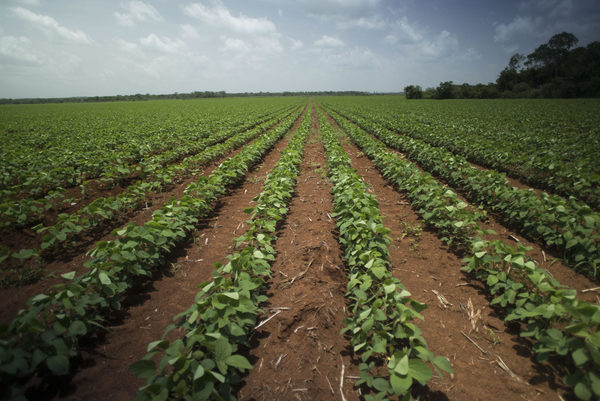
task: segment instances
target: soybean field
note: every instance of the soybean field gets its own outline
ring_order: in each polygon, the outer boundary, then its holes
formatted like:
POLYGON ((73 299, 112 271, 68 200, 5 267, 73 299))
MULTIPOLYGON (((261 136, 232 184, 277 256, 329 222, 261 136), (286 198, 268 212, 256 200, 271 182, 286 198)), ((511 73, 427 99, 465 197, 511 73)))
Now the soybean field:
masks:
POLYGON ((406 100, 402 95, 313 97, 270 97, 0 106, 0 399, 7 400, 445 400, 600 400, 600 106, 599 100, 406 100))

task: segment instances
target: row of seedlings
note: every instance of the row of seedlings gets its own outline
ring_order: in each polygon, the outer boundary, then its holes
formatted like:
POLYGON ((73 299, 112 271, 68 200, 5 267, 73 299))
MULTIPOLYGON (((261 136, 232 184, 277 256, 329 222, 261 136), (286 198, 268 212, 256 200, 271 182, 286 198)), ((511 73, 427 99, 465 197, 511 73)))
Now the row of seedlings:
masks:
MULTIPOLYGON (((117 127, 117 131, 110 127, 103 126, 100 131, 82 138, 76 133, 65 138, 53 138, 60 141, 65 140, 64 147, 55 148, 48 144, 49 137, 42 136, 31 138, 28 144, 16 142, 17 146, 25 149, 33 147, 45 150, 49 146, 61 155, 50 168, 46 166, 48 159, 40 166, 35 160, 40 155, 30 152, 0 167, 8 169, 3 172, 4 184, 0 190, 0 215, 7 217, 2 214, 5 208, 16 201, 24 212, 30 207, 29 211, 38 216, 48 207, 56 208, 72 199, 64 189, 80 184, 85 186, 89 184, 87 180, 98 179, 109 184, 113 181, 126 181, 131 172, 136 171, 136 165, 166 164, 170 158, 173 162, 186 155, 187 148, 193 151, 193 144, 212 135, 215 129, 226 128, 244 130, 251 128, 254 124, 248 124, 249 117, 256 121, 262 120, 298 106, 287 106, 277 110, 261 111, 246 113, 236 112, 234 118, 229 115, 224 117, 214 113, 199 113, 199 119, 192 119, 179 124, 176 118, 166 121, 164 125, 151 127, 146 124, 142 130, 145 134, 140 134, 139 124, 128 121, 113 120, 117 127), (189 128, 189 123, 202 120, 201 128, 189 128), (115 136, 118 130, 132 133, 133 139, 128 136, 115 136), (18 185, 8 185, 10 180, 16 180, 18 185), (34 159, 29 163, 24 162, 30 158, 34 159), (74 146, 69 141, 74 141, 78 144, 74 146), (22 178, 12 177, 14 173, 22 178), (23 168, 29 165, 29 170, 23 168)), ((85 125, 84 130, 88 130, 97 120, 85 125)), ((34 132, 38 128, 34 119, 31 128, 34 132)), ((75 119, 75 127, 83 121, 75 119)), ((72 125, 63 127, 67 131, 72 125)))
MULTIPOLYGON (((284 110, 265 115, 257 116, 255 121, 249 124, 239 122, 228 125, 226 129, 209 135, 201 135, 193 141, 186 143, 162 143, 163 151, 143 159, 137 165, 135 160, 129 160, 130 164, 126 163, 118 154, 113 156, 116 164, 109 167, 96 178, 107 186, 125 182, 132 172, 137 172, 141 178, 149 181, 158 179, 161 174, 169 174, 162 170, 170 163, 175 162, 186 156, 193 155, 207 147, 223 141, 236 132, 242 132, 253 128, 258 124, 264 123, 276 114, 284 114, 284 110)), ((36 199, 29 197, 13 201, 10 190, 2 190, 0 202, 0 228, 12 226, 23 226, 41 220, 47 211, 51 209, 60 209, 61 205, 69 204, 75 200, 63 189, 52 189, 44 197, 36 199)), ((89 183, 89 179, 80 185, 85 196, 85 190, 89 183)), ((291 112, 288 107, 287 112, 291 112)))
MULTIPOLYGON (((270 116, 263 116, 259 120, 241 127, 231 126, 207 136, 201 137, 190 143, 178 144, 175 149, 166 151, 150 157, 141 161, 136 165, 119 165, 120 173, 110 174, 104 173, 97 179, 107 186, 114 186, 118 181, 123 182, 133 172, 137 172, 142 182, 146 181, 153 184, 153 190, 160 189, 175 177, 169 170, 174 167, 168 164, 185 157, 192 163, 193 158, 207 147, 215 145, 226 140, 236 133, 241 133, 271 120, 272 124, 278 117, 270 116), (165 184, 160 184, 161 179, 165 184)), ((0 201, 0 228, 15 226, 19 227, 34 223, 42 219, 46 212, 51 209, 60 209, 60 204, 69 204, 76 200, 66 194, 65 189, 52 190, 43 198, 38 199, 26 198, 15 201, 11 200, 0 201)), ((80 185, 83 197, 91 180, 84 182, 80 185)), ((141 183, 136 183, 131 186, 141 185, 141 183)), ((282 111, 279 116, 286 114, 282 111)))
POLYGON ((409 158, 418 163, 433 174, 444 179, 448 184, 461 189, 472 202, 482 205, 499 214, 506 223, 519 228, 521 233, 559 252, 569 265, 593 279, 597 279, 597 270, 600 265, 600 213, 594 211, 588 206, 572 197, 568 200, 558 196, 545 193, 538 195, 532 190, 520 189, 511 185, 504 174, 493 170, 480 170, 470 165, 464 157, 452 153, 444 148, 433 147, 424 142, 405 135, 399 135, 372 121, 355 115, 344 115, 364 129, 372 133, 388 146, 401 151, 409 158))
POLYGON ((140 388, 136 400, 164 401, 170 399, 195 400, 223 399, 228 400, 235 399, 234 386, 240 382, 242 374, 252 367, 244 355, 244 350, 249 348, 248 338, 256 325, 261 303, 265 301, 266 282, 270 276, 270 262, 275 260, 276 227, 285 217, 294 190, 305 143, 310 131, 310 112, 308 112, 301 125, 288 145, 282 152, 280 160, 266 178, 262 193, 255 198, 256 206, 245 210, 252 215, 248 221, 249 229, 245 234, 235 239, 237 250, 228 256, 229 261, 224 265, 218 264, 211 281, 202 283, 192 306, 174 318, 175 323, 166 328, 163 339, 148 344, 148 354, 131 366, 131 371, 140 377, 147 380, 147 384, 140 388), (177 339, 170 341, 164 338, 173 330, 177 330, 177 339))
POLYGON ((392 276, 388 251, 389 231, 383 224, 377 201, 374 195, 368 193, 368 186, 353 170, 349 158, 327 120, 320 114, 321 133, 327 153, 329 176, 333 185, 334 207, 333 213, 339 232, 339 241, 344 250, 348 271, 347 297, 349 301, 349 315, 344 321, 345 327, 342 333, 348 333, 354 352, 361 355, 360 378, 354 385, 366 387, 371 394, 364 394, 367 401, 383 400, 391 396, 397 396, 404 400, 412 399, 411 391, 415 382, 424 385, 433 377, 429 362, 441 376, 440 369, 452 374, 452 368, 447 358, 440 356, 435 357, 429 349, 421 331, 414 321, 423 318, 420 313, 427 306, 414 300, 400 281, 392 276))
MULTIPOLYGON (((429 201, 430 196, 440 197, 449 205, 459 208, 461 202, 451 191, 407 160, 389 151, 384 144, 371 137, 369 133, 343 119, 337 119, 339 123, 352 139, 373 161, 387 179, 408 196, 414 209, 420 214, 426 223, 434 227, 447 227, 453 225, 462 229, 461 235, 453 237, 451 233, 442 234, 442 240, 458 242, 468 255, 463 259, 465 272, 472 273, 485 284, 493 298, 491 304, 500 309, 506 321, 516 321, 526 324, 520 335, 534 339, 533 348, 540 363, 558 358, 561 362, 555 366, 563 371, 563 380, 566 385, 573 388, 575 395, 582 400, 598 399, 600 395, 600 319, 600 306, 578 300, 575 290, 562 285, 547 271, 538 267, 536 262, 525 254, 529 249, 519 244, 515 247, 499 240, 488 240, 484 238, 489 232, 480 228, 474 216, 462 220, 448 213, 448 206, 429 201)), ((462 208, 465 214, 471 214, 469 208, 462 208)))
POLYGON ((175 165, 164 167, 152 172, 147 179, 138 181, 114 197, 100 197, 72 214, 59 214, 56 223, 51 226, 38 225, 32 228, 38 233, 42 235, 40 249, 22 249, 11 254, 7 247, 0 249, 0 264, 10 256, 21 264, 26 260, 31 258, 36 259, 43 255, 76 245, 77 241, 92 230, 115 219, 125 211, 142 207, 148 194, 166 189, 179 176, 185 174, 191 174, 203 166, 250 141, 276 125, 281 117, 274 117, 249 130, 233 136, 231 131, 226 131, 204 141, 200 141, 203 145, 202 151, 175 165))
MULTIPOLYGON (((565 126, 565 121, 546 121, 542 129, 530 123, 518 126, 507 124, 505 120, 486 119, 484 124, 479 115, 475 125, 471 125, 460 117, 454 120, 448 119, 448 113, 444 116, 438 115, 434 118, 413 116, 405 119, 397 119, 390 114, 385 117, 379 113, 373 113, 368 116, 395 132, 402 132, 416 139, 420 139, 435 147, 443 147, 463 156, 469 160, 495 170, 505 172, 535 186, 539 186, 566 197, 575 196, 596 210, 600 209, 600 194, 598 190, 600 179, 593 171, 590 164, 595 161, 580 153, 590 154, 589 150, 598 145, 592 145, 594 134, 589 128, 589 122, 581 122, 581 114, 565 126), (580 133, 574 138, 567 133, 575 127, 580 133), (562 155, 555 154, 562 151, 562 155)), ((546 116, 523 115, 516 118, 514 114, 509 115, 495 107, 495 117, 503 116, 513 121, 537 120, 538 125, 546 116)), ((522 108, 518 111, 528 114, 527 108, 522 108)), ((562 107, 561 111, 565 117, 568 112, 562 107)))
POLYGON ((70 373, 70 360, 79 355, 81 340, 98 329, 103 329, 104 316, 121 308, 121 300, 125 292, 142 276, 151 277, 153 268, 162 264, 166 254, 195 229, 195 224, 214 207, 215 201, 226 193, 228 189, 243 179, 249 169, 260 161, 266 153, 292 126, 303 110, 299 110, 274 129, 243 148, 239 153, 223 162, 209 177, 203 176, 186 187, 185 193, 179 200, 173 199, 154 212, 152 219, 143 225, 132 223, 112 233, 118 237, 110 241, 99 241, 88 254, 93 258, 85 263, 86 272, 76 277, 75 271, 61 275, 66 281, 52 287, 46 294, 39 294, 27 300, 27 307, 19 312, 8 327, 3 327, 0 336, 0 399, 24 400, 22 390, 33 375, 42 376, 47 374, 64 375, 70 373))

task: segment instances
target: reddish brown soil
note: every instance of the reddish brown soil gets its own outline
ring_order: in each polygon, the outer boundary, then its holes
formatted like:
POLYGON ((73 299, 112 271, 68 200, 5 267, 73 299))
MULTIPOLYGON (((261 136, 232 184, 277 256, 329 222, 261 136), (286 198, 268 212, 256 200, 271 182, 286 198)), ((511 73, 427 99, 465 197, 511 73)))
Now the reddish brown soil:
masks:
MULTIPOLYGON (((361 392, 353 386, 359 367, 347 340, 340 333, 345 312, 346 275, 334 223, 330 217, 332 208, 329 182, 326 177, 326 159, 316 123, 313 119, 313 131, 307 143, 295 193, 285 222, 278 232, 277 255, 261 321, 272 318, 252 334, 249 358, 254 367, 245 378, 237 396, 242 400, 358 400, 361 392), (343 397, 340 391, 340 374, 344 366, 343 397)), ((423 321, 416 321, 434 354, 448 357, 454 369, 454 375, 435 376, 426 386, 414 391, 421 400, 559 400, 559 393, 566 399, 572 396, 562 385, 559 376, 550 366, 537 364, 529 343, 519 336, 519 325, 505 325, 498 310, 492 309, 485 285, 460 271, 462 263, 424 224, 407 199, 384 180, 370 160, 345 138, 344 145, 355 167, 377 197, 386 227, 390 228, 392 241, 389 248, 394 276, 400 279, 416 299, 427 304, 423 321), (514 376, 500 367, 503 362, 514 376)), ((245 231, 244 221, 249 217, 242 211, 261 190, 262 180, 275 164, 290 137, 289 133, 240 184, 221 200, 213 214, 205 219, 188 241, 177 248, 151 280, 141 283, 125 301, 125 312, 113 317, 109 333, 102 339, 87 346, 73 376, 42 394, 36 394, 41 399, 98 400, 132 400, 143 382, 128 371, 129 365, 145 355, 147 343, 161 338, 164 328, 172 322, 172 317, 192 304, 199 283, 210 279, 216 262, 221 262, 232 249, 233 239, 245 231)), ((0 292, 4 308, 0 315, 0 321, 7 321, 29 296, 43 290, 53 280, 45 280, 34 286, 0 292)), ((548 267, 559 281, 578 289, 595 286, 558 262, 548 267)), ((56 261, 55 271, 63 272, 80 269, 85 257, 83 251, 67 261, 56 261)), ((511 235, 528 244, 526 240, 491 219, 489 226, 498 232, 497 238, 512 242, 511 235)), ((130 218, 142 224, 152 213, 149 209, 130 218)), ((541 263, 541 249, 533 244, 532 256, 541 263)), ((589 293, 580 297, 593 302, 595 295, 589 293)))
MULTIPOLYGON (((84 271, 83 263, 89 258, 85 254, 94 247, 96 241, 112 239, 111 232, 115 228, 124 226, 132 222, 141 225, 151 219, 154 211, 158 209, 171 198, 180 198, 188 185, 197 179, 198 175, 210 175, 223 160, 236 154, 240 151, 241 147, 200 169, 197 176, 187 178, 172 187, 169 191, 149 194, 147 200, 148 206, 140 210, 130 213, 112 221, 101 230, 96 231, 85 237, 81 243, 75 247, 54 255, 47 256, 43 269, 44 278, 31 284, 16 287, 0 288, 0 297, 3 301, 3 307, 0 311, 0 323, 8 323, 16 314, 18 310, 25 307, 25 303, 30 297, 46 291, 55 284, 62 281, 58 275, 73 271, 80 273, 84 271)), ((40 239, 33 236, 14 233, 5 237, 6 245, 15 250, 26 248, 38 248, 40 239)), ((295 124, 299 124, 299 118, 295 124)))
POLYGON ((560 385, 560 379, 553 376, 552 372, 536 363, 527 345, 514 328, 507 326, 492 308, 483 284, 461 272, 462 262, 439 239, 435 232, 428 231, 420 218, 410 206, 409 200, 395 190, 381 176, 373 163, 347 139, 344 146, 351 157, 353 165, 377 197, 384 220, 384 225, 392 230, 392 242, 389 247, 394 276, 398 277, 418 301, 426 303, 428 307, 423 313, 424 321, 416 323, 422 330, 430 348, 434 354, 448 357, 454 370, 454 375, 435 376, 420 395, 423 400, 538 400, 557 399, 556 390, 560 385), (497 364, 498 356, 519 379, 514 379, 497 364), (449 303, 444 305, 433 291, 437 291, 449 303), (481 351, 466 338, 465 333, 486 352, 481 351), (470 320, 469 312, 479 317, 470 320))
MULTIPOLYGON (((591 291, 581 292, 585 289, 597 288, 597 283, 577 272, 572 268, 567 265, 561 260, 552 256, 551 251, 517 232, 503 224, 501 219, 492 214, 487 214, 487 221, 479 221, 478 223, 483 229, 492 230, 497 234, 487 235, 485 238, 489 240, 499 240, 516 248, 518 243, 532 249, 526 253, 530 257, 535 260, 539 267, 548 270, 554 278, 564 285, 577 290, 579 299, 594 303, 600 303, 598 296, 599 291, 591 291)), ((477 209, 471 204, 462 191, 453 188, 460 199, 466 203, 468 208, 477 209)), ((402 153, 392 149, 388 149, 392 152, 404 158, 402 153)), ((446 181, 438 177, 439 181, 448 186, 446 181)), ((424 171, 419 164, 414 164, 422 171, 424 171)))
MULTIPOLYGON (((515 187, 521 189, 532 189, 539 196, 542 192, 546 192, 550 194, 553 193, 545 188, 541 186, 534 186, 527 183, 525 179, 517 175, 518 174, 512 170, 514 170, 514 166, 509 167, 510 171, 506 173, 506 177, 510 184, 515 187)), ((473 167, 478 169, 484 171, 490 170, 490 168, 472 161, 466 158, 464 159, 473 167)), ((407 134, 396 132, 397 135, 407 135, 407 134)))
MULTIPOLYGON (((494 214, 490 213, 486 222, 478 222, 482 228, 494 230, 497 234, 485 236, 489 240, 500 240, 515 247, 519 243, 532 249, 526 253, 537 263, 539 267, 548 270, 552 275, 556 279, 562 284, 573 289, 577 290, 579 299, 594 303, 600 303, 599 291, 582 291, 599 287, 596 282, 579 273, 567 265, 560 259, 553 256, 553 251, 542 245, 521 234, 504 224, 501 217, 494 214)), ((453 189, 459 198, 467 204, 469 208, 475 209, 475 206, 471 205, 464 192, 451 186, 443 178, 435 177, 442 183, 453 189)), ((410 161, 403 153, 391 148, 388 148, 390 152, 397 154, 397 155, 410 161)), ((533 189, 522 183, 519 183, 518 188, 533 189)), ((411 161, 414 165, 422 171, 425 171, 420 164, 411 161)), ((334 126, 339 128, 333 119, 328 116, 329 120, 334 126)), ((485 170, 482 166, 477 168, 485 170)), ((375 136, 371 136, 376 140, 378 140, 375 136)), ((538 194, 542 191, 537 190, 538 194)))
POLYGON ((150 282, 138 293, 128 299, 129 307, 125 315, 111 327, 103 342, 84 353, 81 369, 73 377, 67 388, 63 388, 54 398, 73 400, 133 400, 138 388, 145 383, 129 372, 129 365, 143 357, 148 343, 161 338, 165 327, 172 323, 172 318, 192 305, 200 283, 210 279, 216 262, 222 262, 233 246, 233 239, 244 232, 244 222, 249 217, 242 210, 253 204, 252 199, 260 193, 262 182, 279 158, 281 150, 289 143, 290 134, 287 134, 265 157, 260 165, 248 174, 244 182, 222 199, 215 213, 204 221, 202 227, 194 234, 192 239, 175 250, 162 270, 163 275, 150 282))
MULTIPOLYGON (((357 375, 357 365, 353 363, 347 350, 348 342, 340 335, 345 308, 344 294, 347 281, 338 243, 334 234, 336 224, 331 220, 332 202, 330 192, 331 187, 326 177, 326 159, 314 119, 313 131, 307 142, 294 198, 291 203, 290 210, 275 247, 278 256, 272 267, 273 277, 270 283, 269 300, 264 309, 267 313, 261 319, 275 316, 253 334, 257 344, 250 354, 255 367, 249 374, 238 394, 240 400, 318 400, 341 399, 340 382, 342 363, 345 371, 344 377, 357 375)), ((346 400, 359 400, 357 391, 353 386, 353 380, 344 380, 343 391, 346 400)))
MULTIPOLYGON (((85 237, 77 239, 78 246, 65 250, 58 251, 62 260, 69 254, 75 255, 86 247, 110 232, 115 227, 119 227, 134 215, 150 215, 164 204, 169 198, 181 196, 186 186, 200 175, 208 174, 225 159, 237 153, 241 147, 204 166, 196 166, 193 170, 189 170, 174 178, 174 183, 163 192, 149 193, 140 209, 131 209, 123 212, 115 218, 102 224, 99 228, 89 233, 85 237)), ((46 227, 55 224, 59 213, 72 214, 101 197, 107 198, 116 196, 128 188, 126 183, 109 188, 99 179, 90 180, 86 188, 86 193, 83 198, 80 187, 67 188, 68 195, 74 200, 71 205, 59 210, 52 209, 45 214, 42 222, 46 227)), ((42 236, 37 234, 29 227, 18 227, 3 230, 0 237, 0 246, 8 247, 11 252, 17 252, 22 249, 39 249, 42 236)), ((17 261, 12 259, 3 263, 3 269, 18 267, 17 261)), ((45 253, 44 258, 44 264, 53 261, 58 255, 45 253)), ((134 175, 126 182, 131 183, 140 175, 134 175)), ((173 165, 181 161, 183 157, 169 164, 173 165)), ((275 123, 267 132, 274 128, 279 123, 275 123)), ((278 121, 283 120, 290 113, 278 121)))
MULTIPOLYGON (((36 294, 47 291, 53 285, 61 281, 58 275, 71 271, 84 272, 83 264, 88 258, 85 254, 95 246, 96 241, 112 239, 111 233, 114 228, 121 227, 133 222, 143 224, 151 218, 154 211, 158 209, 172 197, 181 197, 185 188, 198 177, 192 177, 183 181, 167 192, 148 194, 148 207, 122 216, 112 221, 104 229, 96 231, 85 237, 79 245, 64 252, 47 257, 48 261, 43 266, 43 279, 33 283, 16 287, 0 288, 0 299, 3 299, 3 307, 0 311, 0 322, 6 323, 16 314, 17 310, 23 308, 27 299, 36 294)), ((14 233, 6 239, 6 245, 14 250, 26 248, 39 248, 40 238, 14 233)), ((226 156, 205 167, 199 174, 209 175, 226 156)), ((238 150, 229 155, 236 154, 238 150)))

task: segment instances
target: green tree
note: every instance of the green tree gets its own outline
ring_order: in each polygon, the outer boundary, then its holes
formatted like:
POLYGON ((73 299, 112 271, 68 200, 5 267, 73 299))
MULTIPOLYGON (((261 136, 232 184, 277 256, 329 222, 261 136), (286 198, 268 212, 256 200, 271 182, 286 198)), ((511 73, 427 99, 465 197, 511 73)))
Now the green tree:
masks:
POLYGON ((423 97, 423 93, 422 88, 418 85, 409 85, 404 88, 404 93, 406 98, 409 99, 420 99, 423 97))
POLYGON ((456 97, 456 92, 453 83, 453 81, 444 81, 446 82, 441 82, 439 86, 436 89, 436 98, 439 99, 451 99, 456 97))

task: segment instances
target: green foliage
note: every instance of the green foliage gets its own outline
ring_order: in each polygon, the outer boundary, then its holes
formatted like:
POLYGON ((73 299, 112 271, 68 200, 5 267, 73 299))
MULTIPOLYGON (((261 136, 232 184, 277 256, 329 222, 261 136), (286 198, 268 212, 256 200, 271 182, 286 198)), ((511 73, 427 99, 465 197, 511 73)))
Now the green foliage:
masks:
POLYGON ((348 133, 352 139, 375 163, 387 178, 409 197, 413 206, 428 224, 439 229, 443 241, 456 243, 462 251, 466 253, 464 271, 473 273, 484 283, 494 298, 491 303, 505 311, 507 321, 516 320, 527 324, 527 329, 521 335, 535 340, 533 349, 540 363, 547 361, 550 356, 560 359, 567 374, 563 379, 566 384, 572 386, 576 395, 583 400, 600 398, 600 390, 597 373, 600 369, 600 337, 597 332, 600 321, 600 306, 577 300, 576 291, 562 285, 545 270, 541 269, 526 253, 529 249, 518 244, 516 248, 501 241, 485 240, 481 237, 487 233, 478 226, 477 221, 480 217, 477 212, 467 207, 457 208, 461 201, 453 197, 453 191, 443 192, 439 183, 420 171, 411 163, 387 150, 383 144, 372 138, 369 134, 336 113, 332 112, 338 122, 348 133), (450 204, 464 213, 458 221, 456 215, 448 213, 450 204), (449 203, 426 201, 431 197, 446 199, 449 203), (452 226, 459 228, 456 232, 452 232, 452 226))
MULTIPOLYGON (((434 147, 423 141, 404 135, 398 135, 381 124, 355 114, 346 113, 345 117, 362 128, 374 133, 385 144, 404 153, 409 159, 419 163, 421 167, 434 175, 442 178, 449 184, 462 190, 470 201, 488 208, 502 217, 506 223, 519 228, 521 233, 535 239, 562 254, 567 263, 595 279, 597 267, 600 263, 600 215, 588 206, 573 199, 566 200, 560 197, 543 194, 538 196, 534 191, 513 187, 504 174, 491 170, 480 170, 470 165, 466 159, 442 147, 434 147)), ((339 121, 349 129, 353 129, 349 122, 339 121)), ((462 224, 465 220, 458 219, 455 224, 462 224)))
POLYGON ((163 102, 127 105, 36 105, 11 107, 0 114, 0 129, 7 132, 0 147, 0 157, 8 162, 0 165, 0 227, 16 224, 23 225, 39 221, 46 211, 53 208, 59 210, 72 202, 63 188, 81 185, 84 190, 90 179, 97 179, 108 187, 119 184, 125 186, 135 177, 153 184, 155 190, 172 181, 175 172, 182 172, 185 166, 169 170, 169 164, 177 164, 186 157, 193 156, 210 146, 220 143, 235 133, 254 128, 257 123, 262 123, 298 106, 298 101, 282 102, 252 102, 229 99, 220 101, 197 101, 182 103, 163 102))
POLYGON ((418 85, 409 85, 404 88, 404 93, 406 98, 409 99, 420 99, 423 97, 423 93, 422 88, 418 85))
MULTIPOLYGON (((268 149, 288 131, 302 111, 298 110, 275 128, 246 146, 237 154, 224 162, 208 177, 201 177, 186 188, 185 193, 180 199, 172 199, 155 212, 151 220, 141 226, 133 223, 114 231, 115 240, 98 242, 88 254, 93 258, 85 264, 88 270, 80 276, 64 275, 65 282, 55 285, 45 294, 39 294, 29 299, 26 308, 20 311, 0 337, 0 386, 6 394, 18 394, 20 382, 16 378, 47 374, 46 366, 52 374, 68 374, 70 367, 65 362, 78 355, 81 337, 102 327, 105 314, 121 308, 121 298, 139 276, 150 276, 152 268, 163 263, 165 254, 171 250, 194 229, 198 219, 211 210, 216 200, 245 176, 249 168, 259 162, 268 149)), ((216 302, 240 301, 226 296, 214 298, 216 302)))
POLYGON ((140 388, 136 400, 174 399, 206 400, 211 399, 234 399, 234 386, 240 383, 242 374, 252 366, 240 352, 240 347, 248 347, 249 334, 254 329, 259 312, 259 304, 267 299, 264 294, 266 282, 270 275, 270 262, 276 258, 274 248, 276 223, 283 220, 293 193, 305 143, 310 129, 310 113, 306 113, 301 125, 266 180, 261 194, 255 200, 256 206, 247 211, 251 213, 248 232, 235 241, 244 246, 228 257, 229 263, 218 266, 211 282, 201 284, 193 305, 188 310, 174 317, 175 323, 165 333, 163 337, 173 330, 177 329, 181 337, 171 342, 165 339, 148 344, 148 354, 141 360, 134 363, 130 369, 137 376, 147 380, 146 385, 140 388), (156 366, 154 359, 161 356, 160 361, 156 366))
POLYGON ((389 396, 398 396, 404 399, 411 399, 411 387, 415 381, 423 385, 432 377, 431 365, 439 374, 441 370, 453 372, 447 358, 432 355, 419 328, 412 321, 423 318, 419 313, 427 306, 414 300, 400 281, 392 276, 387 246, 389 242, 389 230, 383 224, 377 201, 374 195, 368 193, 368 186, 353 170, 349 159, 328 122, 321 113, 320 120, 323 142, 327 151, 329 175, 333 184, 334 208, 332 215, 335 219, 339 230, 339 241, 343 248, 348 270, 347 297, 349 301, 350 316, 344 320, 345 327, 342 332, 348 335, 354 351, 361 356, 360 378, 354 385, 366 385, 375 395, 366 395, 365 399, 385 399, 389 396), (376 377, 375 369, 387 367, 388 377, 376 377))

